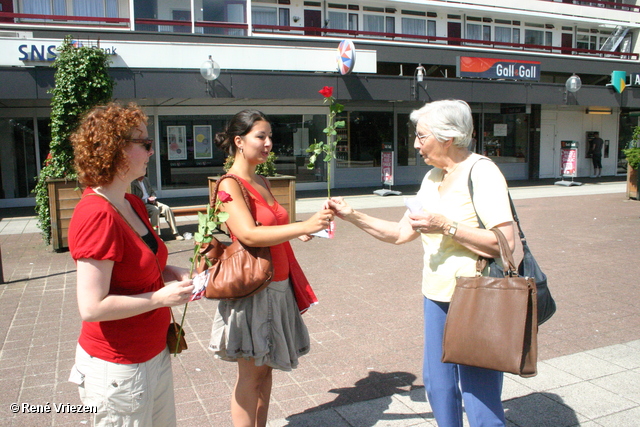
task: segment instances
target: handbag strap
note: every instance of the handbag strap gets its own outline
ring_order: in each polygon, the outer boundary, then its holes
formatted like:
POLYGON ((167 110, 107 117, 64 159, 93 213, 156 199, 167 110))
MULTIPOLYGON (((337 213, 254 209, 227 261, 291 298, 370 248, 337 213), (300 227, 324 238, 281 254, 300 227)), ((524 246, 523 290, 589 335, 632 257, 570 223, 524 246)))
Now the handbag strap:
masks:
POLYGON ((500 230, 496 228, 492 228, 491 231, 496 235, 500 250, 501 260, 502 258, 503 269, 505 277, 509 276, 518 277, 513 257, 507 241, 504 235, 500 230))
POLYGON ((251 211, 250 197, 248 191, 244 185, 236 175, 230 174, 225 174, 217 180, 213 191, 213 195, 210 201, 210 206, 214 207, 217 199, 218 191, 220 183, 225 179, 231 178, 236 181, 240 188, 242 192, 244 199, 249 211, 251 211))
MULTIPOLYGON (((481 157, 471 166, 468 179, 468 186, 472 204, 476 213, 477 218, 480 228, 486 228, 483 223, 479 216, 475 207, 474 198, 473 184, 472 173, 474 167, 478 162, 482 160, 486 160, 492 162, 492 160, 485 157, 481 157)), ((518 229, 518 233, 523 246, 528 249, 526 238, 522 230, 518 215, 515 206, 508 190, 507 191, 513 218, 517 225, 518 229)))

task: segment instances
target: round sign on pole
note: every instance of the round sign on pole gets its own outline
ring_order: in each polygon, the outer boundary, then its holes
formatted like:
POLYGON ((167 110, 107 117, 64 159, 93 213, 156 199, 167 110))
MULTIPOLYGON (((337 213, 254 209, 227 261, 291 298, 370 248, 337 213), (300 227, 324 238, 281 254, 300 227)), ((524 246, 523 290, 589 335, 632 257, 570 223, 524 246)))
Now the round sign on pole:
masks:
POLYGON ((348 40, 342 40, 338 46, 337 59, 338 70, 342 76, 351 73, 355 65, 356 53, 354 45, 352 41, 348 40))

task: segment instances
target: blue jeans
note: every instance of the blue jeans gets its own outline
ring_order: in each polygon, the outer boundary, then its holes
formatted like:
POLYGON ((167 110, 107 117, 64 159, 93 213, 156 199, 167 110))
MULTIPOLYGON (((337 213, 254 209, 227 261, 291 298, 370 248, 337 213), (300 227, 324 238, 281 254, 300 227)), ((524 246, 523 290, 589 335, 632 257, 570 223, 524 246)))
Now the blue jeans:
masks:
POLYGON ((444 326, 449 303, 437 302, 424 298, 424 345, 423 378, 428 399, 439 427, 463 427, 462 401, 471 427, 505 427, 504 410, 502 406, 501 395, 503 380, 503 373, 497 371, 441 362, 444 326))

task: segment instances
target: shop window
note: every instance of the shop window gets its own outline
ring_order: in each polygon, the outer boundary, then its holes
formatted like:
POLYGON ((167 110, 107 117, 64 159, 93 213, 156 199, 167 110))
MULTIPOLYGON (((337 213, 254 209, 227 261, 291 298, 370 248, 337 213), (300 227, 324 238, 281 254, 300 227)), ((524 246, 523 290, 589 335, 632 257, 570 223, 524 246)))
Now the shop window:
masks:
MULTIPOLYGON (((208 177, 224 174, 223 166, 226 159, 226 153, 217 148, 213 143, 216 133, 223 131, 232 116, 160 116, 159 121, 159 151, 161 168, 160 173, 162 189, 201 188, 207 186, 208 177)), ((326 137, 322 130, 326 127, 326 115, 268 115, 272 127, 273 152, 277 155, 276 166, 277 173, 296 176, 298 182, 319 181, 325 180, 325 173, 323 169, 307 170, 308 154, 306 150, 312 140, 321 141, 326 137)))
POLYGON ((337 167, 342 168, 373 167, 380 167, 381 141, 393 141, 393 112, 361 112, 351 111, 345 113, 337 120, 345 120, 346 127, 339 130, 340 139, 337 145, 337 167))
POLYGON ((159 121, 160 134, 158 138, 159 148, 157 153, 160 157, 160 178, 163 189, 206 187, 208 176, 215 176, 223 173, 223 165, 226 157, 225 153, 217 148, 213 142, 216 133, 222 131, 230 117, 222 116, 160 116, 159 121))
POLYGON ((416 166, 417 151, 414 147, 415 137, 415 130, 409 118, 409 114, 397 114, 397 123, 398 129, 397 134, 397 162, 398 166, 416 166))
POLYGON ((482 154, 491 157, 498 163, 511 162, 525 162, 527 153, 528 141, 528 114, 510 114, 484 113, 484 124, 482 136, 482 154))
MULTIPOLYGON (((39 170, 36 160, 36 142, 33 118, 16 118, 14 119, 0 119, 0 199, 24 198, 33 196, 32 191, 35 187, 37 174, 39 170)), ((44 140, 47 145, 48 149, 48 141, 44 140)))

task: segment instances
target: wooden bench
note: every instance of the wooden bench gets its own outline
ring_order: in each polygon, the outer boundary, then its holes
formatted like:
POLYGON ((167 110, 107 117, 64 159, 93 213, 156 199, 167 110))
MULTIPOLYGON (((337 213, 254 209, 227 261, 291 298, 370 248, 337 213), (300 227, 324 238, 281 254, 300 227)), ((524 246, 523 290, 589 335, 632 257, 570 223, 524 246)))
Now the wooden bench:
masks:
POLYGON ((188 206, 172 207, 171 209, 174 215, 175 216, 179 216, 196 215, 200 212, 205 213, 207 212, 207 205, 191 205, 193 206, 188 206))

